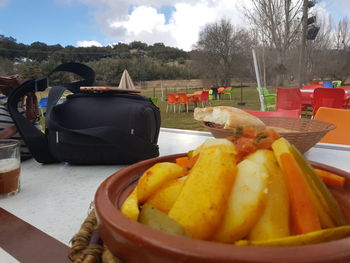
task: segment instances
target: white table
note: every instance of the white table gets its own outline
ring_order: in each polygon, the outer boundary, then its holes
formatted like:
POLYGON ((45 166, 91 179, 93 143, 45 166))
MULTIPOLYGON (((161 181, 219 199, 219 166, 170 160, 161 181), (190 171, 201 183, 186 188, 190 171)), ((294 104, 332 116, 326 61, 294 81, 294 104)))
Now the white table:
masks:
MULTIPOLYGON (((123 167, 119 165, 99 166, 86 166, 63 164, 56 164, 44 165, 40 164, 34 160, 29 160, 22 163, 21 170, 22 189, 20 193, 14 196, 0 199, 0 207, 13 214, 63 243, 68 245, 70 240, 80 227, 87 215, 89 206, 99 185, 109 176, 123 167)), ((170 129, 166 129, 162 128, 159 137, 160 155, 166 155, 185 152, 195 148, 207 139, 211 137, 210 133, 193 131, 170 129)), ((350 147, 346 146, 325 144, 318 144, 306 153, 306 157, 311 160, 321 162, 350 172, 350 147)), ((2 262, 1 256, 0 252, 0 262, 2 262)))

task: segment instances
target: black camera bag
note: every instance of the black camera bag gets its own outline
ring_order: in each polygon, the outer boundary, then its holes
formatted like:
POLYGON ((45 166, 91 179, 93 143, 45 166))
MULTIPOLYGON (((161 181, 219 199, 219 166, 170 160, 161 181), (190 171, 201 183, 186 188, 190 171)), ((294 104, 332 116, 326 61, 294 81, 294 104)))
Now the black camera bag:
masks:
POLYGON ((9 111, 21 135, 35 159, 41 163, 66 162, 77 164, 127 164, 158 156, 159 152, 157 144, 160 126, 160 113, 158 107, 153 104, 149 98, 136 94, 131 91, 108 91, 104 92, 88 91, 80 91, 80 86, 92 86, 96 75, 91 68, 79 63, 66 63, 59 66, 49 74, 60 71, 71 72, 81 76, 83 80, 61 86, 52 87, 49 92, 45 123, 46 127, 45 134, 37 129, 18 112, 17 106, 19 101, 27 92, 38 91, 44 91, 48 86, 48 81, 46 77, 28 80, 16 89, 9 97, 9 111), (59 103, 62 94, 67 89, 72 92, 63 103, 59 103))

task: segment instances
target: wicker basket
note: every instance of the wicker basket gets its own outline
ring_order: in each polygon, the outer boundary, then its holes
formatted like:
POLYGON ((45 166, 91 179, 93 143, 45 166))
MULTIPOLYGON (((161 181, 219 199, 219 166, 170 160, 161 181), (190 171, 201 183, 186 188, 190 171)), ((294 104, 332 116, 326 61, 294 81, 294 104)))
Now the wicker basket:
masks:
MULTIPOLYGON (((297 148, 300 152, 304 153, 307 151, 317 143, 330 131, 336 128, 333 124, 327 122, 302 118, 273 117, 259 117, 267 126, 271 126, 284 128, 290 130, 294 130, 298 132, 280 132, 279 134, 286 139, 297 148)), ((227 129, 223 129, 213 128, 206 125, 205 126, 212 134, 216 138, 224 138, 232 135, 232 131, 227 129)))

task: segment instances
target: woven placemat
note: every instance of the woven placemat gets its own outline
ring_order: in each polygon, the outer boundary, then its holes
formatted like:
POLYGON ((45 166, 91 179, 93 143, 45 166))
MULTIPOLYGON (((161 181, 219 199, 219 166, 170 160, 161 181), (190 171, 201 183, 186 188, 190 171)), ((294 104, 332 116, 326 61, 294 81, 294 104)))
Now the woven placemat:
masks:
POLYGON ((117 258, 104 246, 97 229, 97 221, 94 209, 92 209, 89 213, 87 217, 81 226, 79 232, 70 240, 71 246, 69 256, 70 260, 74 263, 122 263, 122 261, 117 258))

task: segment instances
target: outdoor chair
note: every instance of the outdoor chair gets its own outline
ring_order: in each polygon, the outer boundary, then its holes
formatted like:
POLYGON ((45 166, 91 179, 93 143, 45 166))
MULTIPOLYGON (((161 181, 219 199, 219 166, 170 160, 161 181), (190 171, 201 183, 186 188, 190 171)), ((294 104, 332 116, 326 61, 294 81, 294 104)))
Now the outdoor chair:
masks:
POLYGON ((334 86, 333 87, 333 82, 331 81, 323 81, 323 88, 333 88, 334 86))
MULTIPOLYGON (((273 93, 269 93, 268 89, 266 88, 262 88, 262 93, 264 100, 265 107, 268 111, 270 110, 274 110, 276 106, 276 94, 273 93)), ((257 89, 258 91, 258 88, 257 89)))
POLYGON ((334 80, 336 81, 332 81, 333 85, 333 87, 335 87, 336 88, 341 86, 342 85, 342 81, 338 80, 334 80))
POLYGON ((225 88, 223 87, 219 87, 218 90, 217 99, 221 99, 221 97, 224 92, 225 88))
POLYGON ((263 111, 247 110, 243 110, 246 112, 257 117, 284 117, 299 118, 300 116, 300 111, 296 109, 297 110, 288 110, 270 111, 263 111))
POLYGON ((156 105, 158 102, 158 98, 157 97, 154 97, 150 98, 152 102, 152 103, 156 105))
POLYGON ((350 120, 350 110, 343 109, 339 109, 324 107, 320 107, 316 113, 314 117, 315 120, 319 120, 328 122, 333 123, 337 128, 329 132, 322 138, 320 142, 324 143, 328 143, 341 144, 350 145, 350 138, 349 134, 350 126, 350 122, 346 120, 350 120))
POLYGON ((197 102, 202 104, 202 107, 204 107, 206 103, 210 105, 211 105, 210 101, 209 100, 209 92, 207 91, 202 91, 200 98, 197 101, 197 102))
POLYGON ((214 93, 213 89, 210 89, 209 92, 209 100, 213 100, 214 98, 214 94, 212 93, 214 93))
POLYGON ((299 114, 299 116, 301 115, 302 105, 302 97, 301 92, 299 88, 277 88, 277 96, 276 109, 277 111, 282 110, 298 110, 299 114))
POLYGON ((166 112, 168 112, 168 109, 170 105, 170 109, 172 105, 175 113, 176 111, 176 106, 178 103, 178 97, 177 99, 176 94, 166 94, 167 100, 167 105, 166 112))
POLYGON ((339 88, 334 88, 330 89, 326 88, 318 88, 314 90, 313 94, 312 107, 313 107, 312 116, 314 116, 320 107, 339 108, 339 109, 344 108, 345 96, 345 92, 343 89, 339 88))
POLYGON ((228 96, 229 96, 230 100, 232 99, 233 88, 231 87, 225 87, 223 94, 225 96, 223 97, 228 96))
POLYGON ((186 109, 186 112, 188 112, 188 107, 189 103, 191 103, 186 93, 178 93, 178 99, 179 109, 179 113, 181 110, 181 105, 185 105, 186 109))

